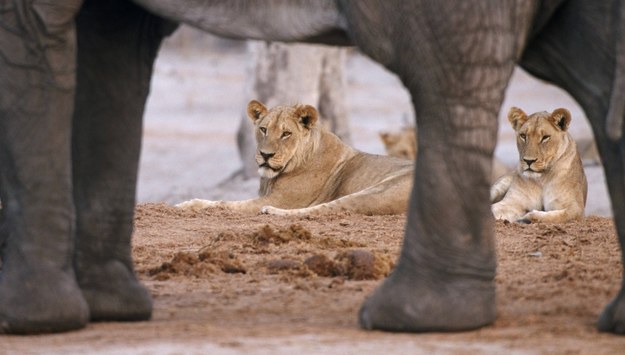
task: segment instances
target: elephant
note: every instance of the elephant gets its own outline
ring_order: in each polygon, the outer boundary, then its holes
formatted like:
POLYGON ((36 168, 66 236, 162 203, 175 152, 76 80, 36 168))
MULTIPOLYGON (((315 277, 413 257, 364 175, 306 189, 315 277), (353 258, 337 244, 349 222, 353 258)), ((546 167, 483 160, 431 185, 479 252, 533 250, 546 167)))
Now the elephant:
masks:
MULTIPOLYGON (((7 333, 57 332, 78 329, 90 321, 132 321, 150 319, 152 305, 149 294, 135 277, 130 250, 142 117, 153 64, 161 40, 181 22, 227 37, 354 46, 396 74, 411 94, 419 129, 417 160, 402 249, 394 271, 364 302, 358 316, 362 328, 409 332, 471 330, 490 324, 496 319, 494 225, 489 206, 489 177, 497 133, 497 115, 515 64, 567 91, 579 102, 589 118, 604 165, 621 249, 625 249, 625 139, 622 134, 625 105, 625 4, 623 0, 590 1, 580 0, 417 0, 413 1, 285 0, 83 0, 10 0, 0 3, 0 199, 2 203, 0 301, 0 330, 7 333)), ((602 313, 596 326, 602 331, 625 334, 625 279, 618 294, 602 313)))

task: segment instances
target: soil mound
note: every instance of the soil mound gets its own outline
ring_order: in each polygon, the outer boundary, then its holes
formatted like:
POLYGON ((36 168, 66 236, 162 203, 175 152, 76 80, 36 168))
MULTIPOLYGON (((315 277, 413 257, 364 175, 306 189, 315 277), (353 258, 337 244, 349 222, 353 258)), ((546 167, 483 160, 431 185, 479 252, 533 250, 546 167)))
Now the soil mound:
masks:
MULTIPOLYGON (((375 252, 363 249, 348 249, 362 244, 340 239, 334 240, 328 237, 316 238, 312 232, 297 222, 284 227, 277 227, 266 224, 252 231, 245 230, 241 231, 226 230, 220 231, 196 252, 181 251, 174 254, 171 259, 148 269, 147 274, 157 280, 166 280, 174 276, 189 276, 199 278, 207 278, 218 272, 229 273, 245 273, 252 268, 255 274, 277 274, 284 273, 291 277, 340 277, 351 280, 375 280, 387 276, 394 266, 393 257, 387 253, 375 252), (328 248, 334 249, 332 258, 318 251, 328 248), (280 259, 275 258, 276 254, 280 254, 280 259)), ((162 212, 162 206, 157 210, 162 212)))

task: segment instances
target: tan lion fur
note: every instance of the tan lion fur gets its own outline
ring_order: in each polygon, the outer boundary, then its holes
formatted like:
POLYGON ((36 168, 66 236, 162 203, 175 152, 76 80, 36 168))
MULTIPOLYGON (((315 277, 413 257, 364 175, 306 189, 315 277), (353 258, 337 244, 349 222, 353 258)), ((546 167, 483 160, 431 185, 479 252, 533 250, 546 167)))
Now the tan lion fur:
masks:
POLYGON ((583 217, 587 194, 587 181, 575 142, 567 131, 571 120, 571 115, 568 110, 561 108, 555 110, 551 113, 545 112, 534 113, 528 117, 520 108, 512 107, 508 114, 508 119, 516 133, 519 156, 519 164, 516 170, 500 178, 491 188, 492 212, 496 218, 510 221, 559 223, 583 217))
POLYGON ((407 126, 398 131, 388 132, 380 132, 379 135, 384 145, 387 155, 404 159, 415 160, 417 155, 417 148, 416 127, 407 126))
MULTIPOLYGON (((380 132, 379 135, 385 147, 387 155, 400 158, 407 159, 414 161, 417 155, 417 145, 416 128, 413 126, 405 126, 401 130, 392 132, 380 132)), ((500 177, 509 172, 511 169, 498 159, 494 157, 491 176, 491 182, 495 182, 500 177)))
POLYGON ((398 214, 406 212, 411 189, 414 163, 406 160, 364 153, 347 146, 336 136, 318 124, 318 114, 316 109, 309 105, 279 106, 269 109, 257 101, 251 101, 248 105, 247 112, 254 125, 257 147, 255 156, 261 178, 258 198, 241 201, 211 201, 196 199, 181 203, 178 207, 186 209, 199 209, 214 206, 240 211, 276 214, 312 214, 336 211, 350 211, 363 214, 398 214))

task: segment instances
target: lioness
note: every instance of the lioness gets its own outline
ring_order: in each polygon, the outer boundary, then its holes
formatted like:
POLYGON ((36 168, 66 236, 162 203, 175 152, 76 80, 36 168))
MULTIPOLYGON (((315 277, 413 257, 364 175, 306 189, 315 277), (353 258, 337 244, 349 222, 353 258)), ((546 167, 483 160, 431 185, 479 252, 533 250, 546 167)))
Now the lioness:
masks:
POLYGON ((519 164, 516 170, 500 178, 491 188, 492 211, 496 219, 529 223, 536 222, 563 222, 583 217, 587 194, 587 182, 580 157, 574 141, 567 130, 571 121, 571 113, 562 107, 550 113, 546 112, 534 113, 528 117, 520 108, 512 107, 508 114, 508 119, 516 133, 519 156, 519 164))
MULTIPOLYGON (((417 155, 417 145, 416 128, 413 126, 405 126, 401 130, 393 132, 380 132, 379 135, 385 147, 387 155, 404 159, 415 160, 417 155)), ((491 178, 491 182, 495 182, 500 177, 512 170, 496 157, 493 160, 491 178)))
POLYGON ((413 126, 406 126, 401 128, 401 130, 393 132, 380 132, 379 135, 384 145, 387 155, 411 160, 415 160, 417 155, 417 147, 416 128, 413 126))
POLYGON ((309 105, 279 106, 269 109, 254 99, 248 104, 247 113, 254 125, 257 147, 255 157, 261 177, 258 198, 241 201, 211 201, 196 199, 181 203, 177 207, 188 209, 199 209, 212 206, 222 206, 231 210, 285 215, 321 213, 346 210, 364 214, 397 214, 406 212, 411 189, 414 165, 412 161, 364 153, 347 146, 336 136, 317 123, 318 114, 316 109, 309 105))

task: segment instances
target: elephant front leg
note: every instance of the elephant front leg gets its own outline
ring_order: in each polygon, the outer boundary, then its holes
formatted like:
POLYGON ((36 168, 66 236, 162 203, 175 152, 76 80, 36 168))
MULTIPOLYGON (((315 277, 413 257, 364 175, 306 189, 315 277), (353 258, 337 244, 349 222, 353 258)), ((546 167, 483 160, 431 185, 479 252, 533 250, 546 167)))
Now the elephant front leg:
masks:
MULTIPOLYGON (((473 329, 492 323, 496 318, 495 301, 495 257, 492 220, 489 205, 490 157, 482 147, 466 145, 453 140, 436 144, 420 144, 413 189, 410 201, 404 243, 396 268, 376 291, 363 304, 359 316, 361 326, 367 329, 419 332, 428 331, 455 331, 473 329)), ((493 127, 493 132, 483 131, 485 137, 497 133, 493 127)), ((496 117, 492 114, 493 126, 496 117)), ((479 113, 463 112, 471 115, 479 113)), ((489 139, 494 143, 494 137, 489 139)))
MULTIPOLYGON (((419 126, 418 154, 403 246, 397 265, 393 272, 365 302, 360 311, 359 320, 363 328, 399 331, 455 331, 473 329, 492 323, 496 318, 495 283, 496 259, 493 234, 493 220, 490 209, 489 194, 493 154, 497 133, 497 113, 503 100, 504 91, 512 72, 527 24, 522 18, 531 14, 530 6, 517 4, 517 8, 507 8, 511 3, 491 2, 481 8, 465 3, 460 8, 439 2, 414 3, 404 2, 405 11, 394 11, 397 27, 391 42, 396 44, 386 57, 379 53, 385 47, 366 42, 372 38, 362 37, 360 45, 374 56, 380 57, 398 74, 411 93, 419 126), (483 16, 484 12, 498 15, 483 16)), ((366 18, 369 12, 356 17, 352 12, 362 3, 354 2, 345 5, 353 18, 366 18)), ((370 11, 369 5, 361 11, 370 11)))
POLYGON ((152 301, 148 292, 138 281, 135 275, 131 252, 137 174, 141 144, 142 118, 148 92, 153 63, 165 29, 163 21, 127 1, 87 1, 77 17, 78 39, 78 67, 76 105, 74 114, 72 143, 74 196, 77 220, 74 263, 78 282, 89 305, 92 320, 145 320, 151 317, 152 301))
POLYGON ((34 333, 66 331, 85 327, 89 316, 89 310, 77 284, 72 264, 73 249, 74 209, 71 194, 70 136, 75 80, 75 44, 73 19, 80 6, 80 1, 65 1, 63 5, 22 1, 2 2, 0 14, 0 105, 0 198, 2 202, 0 237, 2 267, 0 273, 0 333, 34 333))

